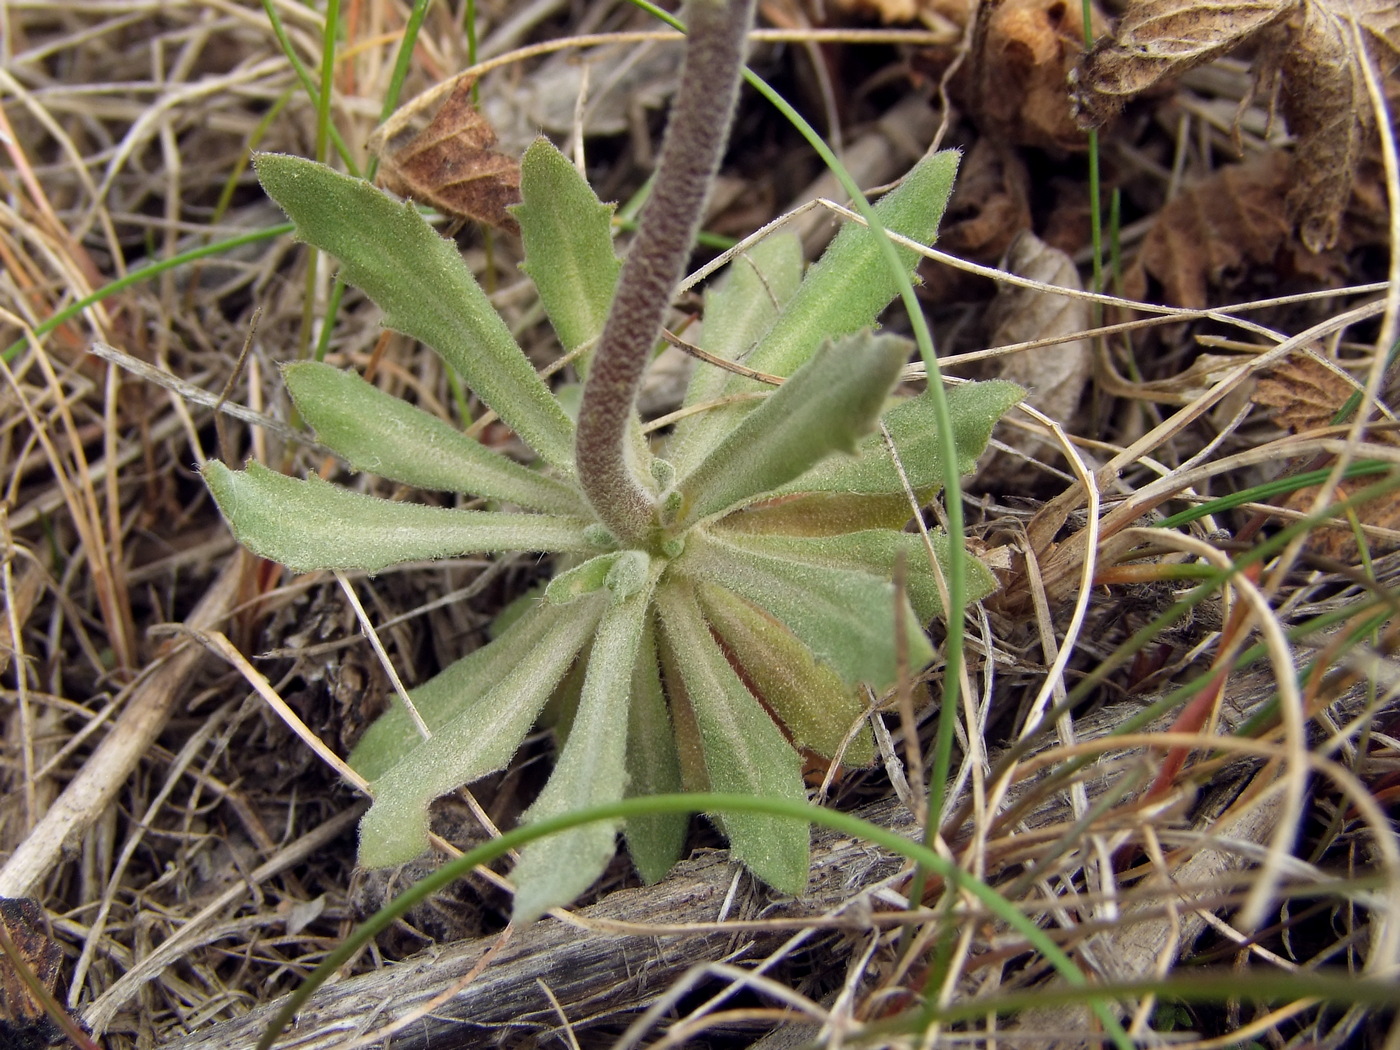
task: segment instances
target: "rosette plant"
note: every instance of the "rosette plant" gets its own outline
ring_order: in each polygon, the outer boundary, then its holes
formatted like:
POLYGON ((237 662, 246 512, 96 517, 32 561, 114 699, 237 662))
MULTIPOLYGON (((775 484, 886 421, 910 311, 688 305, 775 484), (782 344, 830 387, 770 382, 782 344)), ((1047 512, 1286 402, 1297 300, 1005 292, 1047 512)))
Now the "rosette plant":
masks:
MULTIPOLYGON (((940 611, 935 566, 961 559, 974 598, 991 591, 991 575, 966 553, 908 530, 911 492, 925 502, 938 492, 947 456, 969 471, 996 420, 1022 393, 1010 384, 965 385, 948 392, 958 447, 939 447, 928 396, 891 397, 911 344, 870 329, 899 286, 872 231, 848 224, 806 276, 796 238, 774 235, 745 253, 707 300, 700 344, 710 354, 784 380, 776 388, 720 368, 700 367, 686 396, 689 409, 657 454, 640 429, 635 396, 686 262, 726 140, 738 88, 753 0, 690 0, 686 60, 654 187, 624 263, 613 252, 610 214, 567 160, 543 139, 525 153, 519 207, 526 271, 565 350, 592 346, 576 425, 536 373, 456 251, 413 208, 364 183, 302 159, 267 154, 256 161, 260 182, 295 222, 299 238, 339 258, 342 275, 384 309, 384 323, 434 348, 539 458, 520 464, 354 375, 314 361, 287 365, 284 378, 301 416, 351 468, 417 487, 489 500, 485 510, 394 502, 251 465, 239 472, 210 461, 203 476, 240 542, 289 568, 378 570, 397 562, 478 552, 532 551, 554 556, 554 578, 497 637, 414 690, 370 727, 349 761, 370 783, 374 802, 361 823, 360 861, 368 867, 404 862, 428 848, 428 807, 434 799, 506 765, 548 704, 561 745, 558 762, 526 821, 634 795, 692 789, 802 799, 801 748, 859 765, 873 760, 866 691, 890 688, 902 662, 915 673, 933 658, 923 627, 940 611), (901 588, 891 582, 897 560, 906 565, 901 588), (904 474, 877 431, 883 423, 904 474)), ((515 869, 517 919, 528 919, 583 892, 615 854, 617 826, 591 823, 527 846, 515 869)), ((773 887, 797 894, 808 877, 808 830, 775 817, 735 813, 716 817, 737 858, 773 887)), ((928 156, 876 208, 883 225, 925 244, 932 239, 956 170, 956 154, 928 156)), ((686 819, 658 814, 626 822, 625 842, 644 879, 659 880, 681 854, 686 819)), ((901 263, 911 271, 917 254, 901 248, 901 263)))

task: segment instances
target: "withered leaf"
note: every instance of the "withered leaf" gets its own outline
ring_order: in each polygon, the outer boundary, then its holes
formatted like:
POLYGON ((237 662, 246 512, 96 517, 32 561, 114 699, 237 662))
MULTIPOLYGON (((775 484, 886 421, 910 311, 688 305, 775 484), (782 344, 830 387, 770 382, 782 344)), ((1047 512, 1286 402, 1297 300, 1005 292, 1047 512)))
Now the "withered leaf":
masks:
POLYGON ((1137 0, 1128 4, 1113 37, 1102 39, 1079 61, 1072 75, 1074 104, 1080 120, 1085 126, 1100 126, 1130 100, 1168 77, 1177 76, 1194 67, 1230 51, 1260 31, 1288 16, 1297 0, 1241 0, 1237 2, 1215 2, 1211 0, 1137 0))
POLYGON ((1292 356, 1259 377, 1253 401, 1275 409, 1273 415, 1276 422, 1295 434, 1329 426, 1355 388, 1312 356, 1299 354, 1292 356))
MULTIPOLYGON (((1025 164, 1015 149, 994 136, 979 135, 963 161, 939 233, 940 248, 959 257, 994 266, 1003 257, 1018 233, 1031 227, 1030 178, 1025 164)), ((985 297, 987 280, 942 264, 926 264, 919 269, 930 301, 945 302, 985 297)))
POLYGON ((1290 167, 1287 155, 1271 152, 1242 165, 1225 165, 1194 185, 1188 186, 1162 208, 1143 242, 1125 278, 1125 293, 1134 298, 1146 298, 1149 277, 1161 283, 1163 303, 1197 309, 1208 305, 1210 287, 1228 283, 1250 267, 1272 265, 1290 236, 1289 224, 1280 204, 1288 184, 1290 167))
POLYGON ((1281 89, 1284 116, 1297 142, 1291 185, 1286 197, 1291 221, 1308 250, 1319 252, 1336 245, 1344 209, 1363 158, 1377 148, 1376 117, 1365 83, 1365 63, 1372 62, 1383 78, 1383 92, 1393 100, 1400 96, 1400 5, 1390 0, 1132 0, 1114 38, 1100 41, 1078 64, 1072 76, 1074 105, 1085 126, 1097 126, 1109 118, 1130 98, 1169 78, 1248 42, 1253 45, 1256 85, 1270 95, 1275 85, 1281 89))
MULTIPOLYGON (((1057 422, 1072 424, 1092 367, 1091 347, 1087 339, 1067 338, 1064 342, 996 359, 996 376, 1028 388, 1027 402, 1057 422)), ((1002 285, 989 311, 990 345, 999 346, 1061 335, 1072 336, 1091 327, 1090 305, 1084 300, 1016 285, 1002 285)), ((1005 265, 1010 272, 1050 285, 1077 290, 1082 288, 1076 266, 1066 253, 1047 246, 1027 230, 1014 240, 1005 265)), ((1040 472, 1024 460, 1000 452, 989 459, 979 474, 981 483, 1015 484, 1035 479, 1040 472)), ((1059 457, 1050 443, 1026 431, 1006 429, 1002 440, 1029 458, 1044 461, 1059 457)))
MULTIPOLYGON (((58 1040, 59 1030, 33 995, 7 956, 0 956, 0 1046, 45 1048, 58 1040)), ((55 988, 62 958, 62 949, 49 938, 43 927, 42 908, 36 900, 29 898, 0 898, 0 920, 23 961, 46 989, 52 992, 55 988)))
POLYGON ((506 209, 520 201, 520 167, 516 160, 493 149, 498 139, 493 126, 471 105, 472 78, 461 80, 425 128, 402 144, 387 143, 378 181, 386 190, 430 205, 447 215, 474 220, 514 233, 519 227, 506 209))
POLYGON ((1336 245, 1341 221, 1362 158, 1378 145, 1376 116, 1366 84, 1363 64, 1369 59, 1356 44, 1359 37, 1378 70, 1388 71, 1386 90, 1392 108, 1400 97, 1400 6, 1392 0, 1331 0, 1305 3, 1285 27, 1293 39, 1280 42, 1269 54, 1281 55, 1282 112, 1297 140, 1294 181, 1286 201, 1304 244, 1314 253, 1336 245))
MULTIPOLYGON (((1088 142, 1073 119, 1068 97, 1068 75, 1082 50, 1084 37, 1082 5, 1074 0, 987 0, 979 5, 968 59, 953 89, 974 114, 981 129, 1017 145, 1083 150, 1088 142)), ((1096 4, 1091 7, 1091 24, 1096 34, 1102 32, 1105 24, 1096 4)))
MULTIPOLYGON (((1254 396, 1255 402, 1273 408, 1275 421, 1293 433, 1302 433, 1331 425, 1356 388, 1344 378, 1310 355, 1295 354, 1260 376, 1254 396)), ((1305 544, 1309 551, 1340 561, 1351 562, 1359 554, 1355 539, 1347 520, 1337 519, 1311 530, 1305 544)), ((1353 508, 1361 523, 1400 531, 1400 493, 1389 492, 1353 508)), ((1277 501, 1280 506, 1301 512, 1311 512, 1319 487, 1312 486, 1291 491, 1277 501)), ((1335 491, 1337 500, 1344 498, 1372 483, 1372 477, 1340 482, 1335 491)), ((1391 445, 1398 443, 1394 431, 1377 430, 1366 435, 1366 440, 1391 445)), ((1370 548, 1373 554, 1391 549, 1372 539, 1370 548)))

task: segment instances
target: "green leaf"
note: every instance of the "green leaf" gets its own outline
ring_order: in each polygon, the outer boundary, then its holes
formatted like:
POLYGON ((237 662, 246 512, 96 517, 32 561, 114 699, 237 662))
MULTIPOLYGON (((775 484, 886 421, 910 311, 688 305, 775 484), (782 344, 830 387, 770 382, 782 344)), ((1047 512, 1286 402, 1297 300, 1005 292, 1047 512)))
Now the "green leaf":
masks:
MULTIPOLYGON (((807 361, 824 340, 852 334, 872 325, 898 293, 898 286, 887 266, 875 233, 859 223, 847 222, 753 349, 741 359, 749 368, 786 377, 807 361)), ((923 244, 932 243, 948 199, 958 164, 958 153, 949 150, 926 156, 907 173, 900 185, 875 204, 875 211, 886 229, 923 244)), ((686 434, 686 449, 694 445, 703 451, 714 446, 739 416, 751 410, 749 405, 737 404, 715 409, 697 418, 686 434)), ((760 382, 730 374, 722 390, 727 395, 764 389, 760 382)), ((919 256, 915 251, 897 246, 896 252, 912 276, 919 256)))
POLYGON ((630 549, 610 552, 597 556, 554 577, 545 589, 545 599, 554 604, 565 604, 606 587, 614 604, 621 602, 647 586, 651 570, 651 558, 646 552, 630 549))
MULTIPOLYGON (((793 536, 768 533, 735 535, 731 540, 746 550, 818 567, 866 572, 883 579, 892 579, 896 561, 902 551, 905 562, 905 589, 920 623, 925 624, 942 613, 942 606, 922 535, 885 529, 875 529, 828 536, 793 536)), ((961 554, 968 602, 978 601, 996 590, 996 580, 986 566, 964 550, 961 554)), ((931 530, 930 541, 945 578, 952 568, 952 550, 946 534, 931 530)))
MULTIPOLYGON (((707 776, 713 791, 797 800, 805 799, 799 757, 762 707, 742 683, 711 636, 689 587, 663 586, 656 595, 666 642, 672 653, 699 728, 707 776)), ((729 813, 718 818, 735 856, 772 887, 795 896, 806 888, 809 866, 809 829, 793 822, 758 814, 729 813)))
POLYGON ((428 847, 428 806, 435 798, 506 766, 550 695, 594 631, 606 603, 595 601, 571 606, 533 648, 524 651, 506 674, 490 689, 462 705, 456 715, 370 785, 374 802, 361 821, 359 862, 371 869, 408 862, 428 847))
MULTIPOLYGON (((897 680, 894 638, 896 593, 891 582, 866 572, 812 565, 744 547, 745 537, 708 534, 691 532, 683 556, 671 564, 688 577, 720 585, 755 603, 789 628, 821 660, 830 665, 849 685, 863 682, 882 692, 897 680)), ((932 659, 933 652, 906 597, 905 618, 909 670, 918 671, 932 659)))
MULTIPOLYGON (((795 234, 784 231, 765 238, 731 262, 719 287, 706 293, 704 315, 698 345, 709 353, 733 361, 749 351, 800 285, 804 263, 801 241, 795 234)), ((705 453, 709 446, 690 438, 704 414, 680 419, 668 444, 668 452, 680 472, 687 472, 705 453)), ((687 407, 720 397, 731 374, 717 367, 697 364, 683 402, 687 407)), ((716 441, 721 435, 717 432, 711 435, 716 441)))
MULTIPOLYGON (((955 456, 959 474, 971 473, 987 444, 992 428, 1002 415, 1026 394, 1023 388, 1003 380, 953 386, 945 391, 956 442, 955 456)), ((922 500, 928 501, 942 484, 944 452, 936 435, 933 400, 925 394, 903 401, 885 413, 884 422, 891 435, 911 486, 922 500)), ((801 478, 779 490, 780 494, 820 491, 841 493, 902 494, 904 489, 896 467, 879 434, 862 442, 856 458, 823 462, 801 478)))
MULTIPOLYGON (((642 636, 633 674, 627 741, 627 797, 658 795, 680 791, 682 783, 675 733, 660 680, 654 618, 649 618, 642 636)), ((687 814, 663 813, 630 817, 623 828, 628 850, 639 873, 647 884, 653 884, 665 876, 681 856, 689 823, 687 814)))
POLYGON ((261 154, 253 162, 263 187, 297 225, 297 237, 341 260, 343 279, 360 288, 384 311, 384 325, 410 335, 433 348, 460 373, 472 390, 549 463, 565 474, 572 472, 573 426, 519 347, 453 245, 435 233, 410 203, 397 203, 367 182, 343 175, 315 162, 280 154, 261 154))
POLYGON ((748 534, 776 534, 807 536, 826 536, 871 529, 901 530, 915 514, 907 495, 900 493, 792 492, 740 508, 715 523, 716 528, 748 534))
POLYGON ((764 496, 803 473, 835 451, 855 452, 858 438, 873 429, 886 398, 908 358, 909 346, 906 340, 864 332, 835 342, 825 342, 811 359, 734 428, 678 486, 686 502, 678 527, 683 527, 764 496))
POLYGON ((374 572, 403 561, 449 557, 463 554, 522 550, 548 552, 579 551, 590 549, 584 538, 586 520, 543 515, 470 511, 393 502, 341 489, 314 476, 304 481, 288 477, 250 461, 245 471, 232 471, 219 462, 210 460, 203 469, 204 479, 239 542, 257 554, 301 572, 323 569, 350 569, 374 572))
MULTIPOLYGON (((583 691, 562 752, 546 786, 521 819, 526 822, 542 820, 576 809, 619 800, 624 792, 631 684, 651 592, 650 586, 608 609, 599 624, 589 657, 583 691)), ((597 822, 552 835, 525 848, 512 874, 516 887, 512 921, 528 924, 551 907, 567 905, 598 878, 616 851, 616 833, 620 822, 597 822)))
POLYGON ((544 595, 545 601, 552 605, 563 605, 571 603, 582 597, 598 592, 604 587, 608 576, 617 560, 625 552, 613 551, 599 555, 554 576, 545 588, 544 595))
MULTIPOLYGON (((898 293, 898 283, 886 266, 876 234, 861 224, 847 221, 745 363, 758 370, 788 376, 807 360, 822 340, 853 333, 871 325, 898 293)), ((960 154, 951 149, 925 156, 904 177, 899 186, 875 203, 875 212, 886 229, 925 245, 933 241, 953 186, 960 154)), ((920 255, 912 249, 896 246, 896 251, 908 274, 913 275, 920 255)), ((752 381, 732 377, 731 389, 752 381)))
MULTIPOLYGON (((696 589, 707 619, 726 647, 731 662, 736 662, 766 705, 774 711, 788 729, 795 743, 829 758, 834 756, 853 727, 870 713, 860 690, 847 686, 829 667, 814 660, 810 651, 787 628, 732 592, 703 582, 696 589)), ((868 766, 874 759, 873 738, 868 723, 853 737, 842 758, 847 767, 868 766)))
MULTIPOLYGON (((415 708, 432 733, 437 731, 495 687, 534 651, 546 645, 562 624, 580 610, 547 605, 532 597, 523 612, 490 643, 464 656, 409 693, 415 708)), ((370 725, 348 758, 349 765, 369 781, 380 777, 420 745, 423 740, 405 706, 397 702, 370 725)), ((602 607, 587 606, 582 612, 596 616, 602 607)))
POLYGON ((319 362, 306 361, 284 366, 283 377, 300 414, 325 445, 356 469, 423 489, 457 492, 508 502, 540 511, 580 514, 586 511, 577 493, 569 486, 516 463, 487 448, 440 419, 376 388, 352 371, 344 371, 319 362))
POLYGON ((600 336, 611 303, 621 263, 613 249, 611 229, 614 205, 603 205, 571 162, 546 139, 541 136, 527 149, 522 160, 521 203, 510 210, 521 226, 525 258, 522 269, 531 277, 539 293, 541 302, 564 348, 571 351, 600 336))

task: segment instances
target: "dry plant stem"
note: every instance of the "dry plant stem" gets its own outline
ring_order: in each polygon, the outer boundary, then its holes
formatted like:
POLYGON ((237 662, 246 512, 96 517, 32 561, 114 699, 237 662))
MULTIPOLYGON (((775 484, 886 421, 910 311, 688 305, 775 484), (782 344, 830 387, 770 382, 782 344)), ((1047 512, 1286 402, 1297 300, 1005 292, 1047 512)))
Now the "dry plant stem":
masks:
MULTIPOLYGON (((34 896, 42 881, 109 806, 159 734, 176 699, 183 694, 183 685, 205 656, 200 646, 189 644, 173 653, 145 682, 140 684, 110 732, 0 871, 0 897, 34 896)), ((222 622, 236 602, 239 585, 248 556, 239 550, 232 556, 187 621, 190 627, 208 629, 222 622)))
POLYGON ((655 516, 655 501, 628 463, 628 432, 634 413, 635 398, 650 350, 659 337, 673 291, 682 277, 699 224, 705 200, 721 161, 735 107, 755 0, 694 0, 687 6, 689 38, 678 94, 664 140, 653 193, 641 216, 639 230, 620 273, 618 287, 586 384, 579 416, 576 450, 579 481, 599 518, 620 540, 635 542, 649 535, 655 516))
MULTIPOLYGON (((814 837, 813 880, 804 899, 775 901, 750 879, 741 880, 736 908, 743 915, 760 913, 777 923, 748 923, 741 947, 734 953, 729 933, 712 925, 733 890, 735 870, 722 853, 701 854, 652 887, 618 890, 575 916, 594 931, 589 936, 561 923, 538 922, 520 932, 496 954, 495 962, 452 999, 394 1037, 395 1050, 449 1050, 482 1046, 488 1029, 500 1027, 512 1033, 555 1029, 559 1017, 540 986, 546 984, 577 1025, 581 1016, 595 1024, 650 1003, 699 959, 753 959, 778 947, 793 931, 793 922, 834 925, 851 923, 851 900, 861 890, 876 891, 898 876, 902 863, 855 840, 820 830, 814 837)), ((303 1050, 330 1050, 358 1042, 358 1033, 391 1026, 473 969, 498 940, 493 936, 436 946, 412 960, 326 986, 302 1009, 295 1032, 279 1043, 303 1050)), ((252 1046, 279 1003, 258 1006, 243 1016, 163 1044, 166 1050, 216 1050, 252 1046)), ((872 821, 913 834, 915 829, 907 812, 892 798, 863 811, 872 821)), ((879 898, 865 898, 877 910, 879 898)))

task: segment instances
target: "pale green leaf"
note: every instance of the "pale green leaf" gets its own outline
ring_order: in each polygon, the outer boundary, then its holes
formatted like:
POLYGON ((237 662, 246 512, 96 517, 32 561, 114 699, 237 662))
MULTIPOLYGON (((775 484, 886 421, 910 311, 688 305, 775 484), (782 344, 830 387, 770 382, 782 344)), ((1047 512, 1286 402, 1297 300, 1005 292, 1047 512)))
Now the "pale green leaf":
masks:
POLYGON ((543 515, 470 511, 393 502, 342 489, 313 476, 303 482, 250 462, 245 471, 232 471, 217 461, 208 461, 203 470, 204 479, 237 540, 257 554, 301 572, 323 569, 349 569, 375 572, 399 562, 481 553, 522 550, 546 552, 581 551, 589 549, 584 537, 586 520, 543 515))
MULTIPOLYGON (((883 528, 828 536, 795 536, 767 533, 733 536, 732 541, 746 550, 819 567, 865 572, 892 581, 897 558, 903 553, 905 568, 904 587, 920 623, 927 623, 943 611, 923 536, 883 528)), ((961 559, 966 581, 966 595, 969 602, 979 601, 995 590, 996 582, 990 571, 976 558, 963 550, 961 559)), ((952 551, 947 535, 931 530, 929 539, 946 580, 952 564, 952 551)))
MULTIPOLYGON (((860 690, 846 685, 829 667, 814 660, 810 651, 787 628, 732 592, 706 582, 696 588, 707 620, 725 644, 726 650, 768 707, 778 715, 797 745, 832 758, 855 726, 870 712, 860 690)), ((874 759, 874 740, 868 724, 852 737, 843 754, 844 764, 854 767, 869 765, 874 759)))
MULTIPOLYGON (((891 435, 908 480, 920 499, 930 499, 942 485, 944 452, 938 439, 932 399, 926 394, 903 401, 885 413, 884 422, 891 435)), ((1004 380, 958 385, 945 391, 956 444, 956 463, 959 474, 971 474, 986 446, 993 426, 1007 410, 1024 396, 1025 390, 1004 380)), ((899 472, 879 434, 862 442, 856 458, 823 462, 798 480, 781 488, 780 494, 817 491, 842 493, 899 494, 904 491, 899 472)))
POLYGON ((768 398, 741 421, 678 486, 684 498, 680 528, 764 496, 802 474, 834 452, 855 452, 858 438, 872 430, 891 388, 908 358, 909 346, 906 340, 864 332, 835 342, 825 342, 813 357, 768 398))
MULTIPOLYGON (((642 636, 633 674, 628 733, 626 797, 633 797, 672 793, 683 789, 675 734, 659 675, 654 618, 649 618, 642 636)), ((649 885, 665 876, 681 855, 689 823, 689 815, 678 813, 651 813, 628 818, 623 830, 628 850, 639 873, 649 885)))
POLYGON ((464 493, 548 512, 580 514, 586 511, 578 494, 567 485, 514 462, 489 449, 441 419, 377 388, 352 371, 343 371, 319 362, 305 361, 284 366, 283 378, 302 418, 314 429, 319 440, 356 469, 419 488, 464 493))
MULTIPOLYGON (((408 694, 416 711, 431 731, 436 732, 508 676, 529 654, 544 645, 574 611, 544 604, 536 597, 528 597, 520 613, 493 641, 460 658, 408 694)), ((405 705, 397 702, 370 725, 350 755, 348 764, 369 781, 380 777, 422 743, 422 737, 405 705)))
MULTIPOLYGON (((806 564, 742 546, 747 537, 695 533, 690 535, 684 555, 672 563, 675 569, 690 577, 722 586, 755 603, 789 628, 821 660, 830 665, 849 685, 863 682, 882 692, 897 681, 895 638, 896 593, 890 580, 866 572, 806 564)), ((908 669, 921 670, 934 654, 907 599, 903 597, 908 669)))
MULTIPOLYGON (((786 230, 765 238, 732 261, 717 289, 706 292, 704 314, 698 345, 709 353, 727 360, 736 360, 749 351, 800 285, 803 268, 803 253, 800 238, 786 230)), ((685 473, 701 459, 710 446, 690 440, 704 414, 680 419, 668 444, 668 454, 674 457, 677 469, 685 473)), ((688 407, 720 397, 731 373, 712 366, 697 363, 683 402, 688 407)))
MULTIPOLYGON (((871 325, 899 291, 898 281, 888 268, 875 233, 859 223, 847 222, 816 264, 812 266, 802 284, 745 362, 754 369, 787 376, 808 359, 822 340, 853 333, 871 325)), ((904 177, 899 186, 875 203, 875 213, 885 228, 923 245, 933 242, 953 185, 960 154, 946 150, 924 157, 904 177)), ((912 277, 919 257, 913 249, 896 246, 897 255, 912 277)), ((730 390, 752 381, 731 377, 730 390)))
MULTIPOLYGON (((792 800, 805 800, 799 757, 764 709, 741 682, 714 641, 689 588, 668 585, 656 593, 666 643, 672 653, 703 742, 704 763, 710 786, 713 791, 792 800)), ((809 830, 799 823, 763 814, 727 813, 717 818, 730 842, 734 856, 768 884, 785 893, 800 894, 806 887, 809 865, 809 830)))
POLYGON ((630 549, 602 554, 555 576, 546 587, 545 599, 553 604, 567 604, 584 595, 606 588, 615 604, 627 599, 647 585, 651 569, 651 560, 648 554, 639 550, 630 549))
MULTIPOLYGON (((740 359, 748 367, 779 376, 790 376, 824 341, 869 328, 898 293, 898 284, 888 266, 875 234, 860 223, 847 222, 751 352, 740 359)), ((950 193, 958 162, 958 153, 949 150, 926 156, 907 173, 900 185, 875 204, 875 211, 885 228, 924 245, 933 241, 950 193)), ((750 407, 741 403, 708 411, 687 428, 686 448, 696 447, 695 458, 712 448, 750 407)), ((722 392, 727 395, 765 389, 760 382, 731 374, 726 380, 722 392)), ((908 273, 913 274, 919 256, 911 248, 895 248, 908 273)))
POLYGON ((522 269, 531 277, 540 295, 541 302, 565 350, 571 351, 598 337, 608 314, 621 264, 613 249, 611 223, 614 206, 601 204, 589 185, 565 156, 542 136, 527 149, 522 160, 521 204, 511 209, 521 228, 525 258, 522 269))
POLYGON ((564 605, 604 588, 609 573, 623 552, 614 551, 599 555, 555 575, 546 586, 544 593, 545 601, 552 605, 564 605))
MULTIPOLYGON (((609 609, 600 621, 590 653, 584 686, 564 747, 546 786, 521 819, 526 822, 542 820, 574 810, 619 800, 624 793, 631 684, 651 592, 649 586, 609 609)), ((618 821, 587 823, 526 845, 512 875, 516 888, 512 921, 529 923, 552 907, 566 905, 595 882, 615 853, 618 821)))
POLYGON ((298 238, 340 259, 343 279, 364 291, 384 312, 384 324, 430 345, 460 373, 472 390, 549 463, 566 474, 573 471, 573 426, 525 356, 455 248, 433 230, 410 203, 397 203, 368 182, 341 174, 309 160, 278 154, 263 154, 254 159, 258 177, 267 193, 284 209, 296 225, 298 238))
POLYGON ((421 854, 428 846, 428 805, 437 797, 506 766, 552 692, 593 633, 606 603, 597 600, 575 604, 558 617, 536 646, 521 653, 518 660, 494 687, 462 705, 454 717, 370 785, 374 803, 361 821, 359 862, 367 868, 403 863, 421 854))

